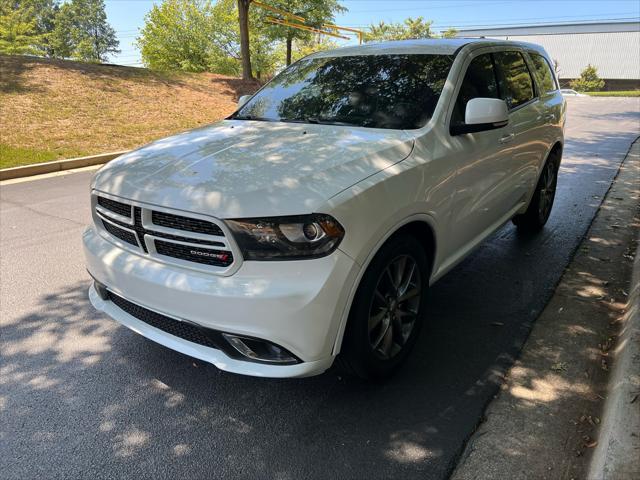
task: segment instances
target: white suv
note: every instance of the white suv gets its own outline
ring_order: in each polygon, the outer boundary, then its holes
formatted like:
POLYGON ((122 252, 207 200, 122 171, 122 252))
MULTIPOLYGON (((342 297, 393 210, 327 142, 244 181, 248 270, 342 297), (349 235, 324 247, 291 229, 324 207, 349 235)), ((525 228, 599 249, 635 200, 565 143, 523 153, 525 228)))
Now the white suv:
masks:
POLYGON ((552 206, 563 145, 565 104, 544 49, 531 44, 484 40, 455 39, 390 42, 312 54, 289 67, 254 95, 241 98, 239 109, 224 121, 155 142, 112 161, 95 175, 91 189, 93 223, 83 237, 88 269, 95 281, 88 292, 94 306, 147 338, 235 373, 273 377, 298 377, 322 373, 337 361, 354 374, 368 378, 387 376, 408 356, 427 313, 426 289, 510 219, 521 229, 536 231, 546 223, 552 206))

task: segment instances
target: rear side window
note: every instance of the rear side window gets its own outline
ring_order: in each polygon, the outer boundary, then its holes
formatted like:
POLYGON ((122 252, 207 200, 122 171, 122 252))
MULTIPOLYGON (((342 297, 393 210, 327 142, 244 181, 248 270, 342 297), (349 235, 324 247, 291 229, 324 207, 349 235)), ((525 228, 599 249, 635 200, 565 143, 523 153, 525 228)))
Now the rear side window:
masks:
POLYGON ((511 110, 533 99, 535 95, 532 77, 521 53, 513 51, 495 53, 494 55, 496 66, 499 72, 500 88, 504 99, 511 110))
POLYGON ((460 124, 464 122, 466 107, 469 100, 479 97, 492 98, 499 98, 498 88, 492 59, 490 54, 485 54, 474 58, 468 67, 458 95, 451 120, 453 124, 460 124))
POLYGON ((557 90, 557 87, 548 61, 541 55, 534 53, 529 53, 535 68, 540 84, 541 91, 547 93, 557 90))

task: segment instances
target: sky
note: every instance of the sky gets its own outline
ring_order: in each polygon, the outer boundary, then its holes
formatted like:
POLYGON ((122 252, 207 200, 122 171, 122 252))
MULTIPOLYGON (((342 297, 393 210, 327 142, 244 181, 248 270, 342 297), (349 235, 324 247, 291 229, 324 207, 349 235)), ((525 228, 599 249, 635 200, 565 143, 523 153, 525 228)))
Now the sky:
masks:
MULTIPOLYGON (((338 15, 335 21, 337 25, 358 28, 365 28, 371 24, 381 21, 390 22, 402 22, 405 18, 422 16, 425 20, 433 20, 433 30, 443 31, 452 26, 460 30, 467 28, 509 25, 522 25, 551 23, 590 22, 607 20, 640 19, 640 0, 344 0, 340 3, 347 8, 348 12, 338 15)), ((112 57, 111 62, 123 65, 140 66, 140 54, 134 44, 140 28, 144 25, 145 14, 150 10, 154 3, 161 3, 161 0, 105 0, 108 21, 116 31, 120 44, 121 54, 112 57)), ((355 39, 348 41, 334 39, 340 44, 355 43, 355 39)))

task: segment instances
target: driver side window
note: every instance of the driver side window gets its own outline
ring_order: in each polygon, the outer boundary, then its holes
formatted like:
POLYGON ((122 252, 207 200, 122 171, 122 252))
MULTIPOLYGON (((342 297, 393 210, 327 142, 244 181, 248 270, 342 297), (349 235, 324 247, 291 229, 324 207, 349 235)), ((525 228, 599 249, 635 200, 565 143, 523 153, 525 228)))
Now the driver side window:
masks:
POLYGON ((479 97, 490 98, 499 98, 499 93, 492 56, 491 54, 483 54, 473 59, 468 67, 460 89, 458 95, 454 108, 451 121, 453 125, 464 124, 466 106, 469 100, 479 97))

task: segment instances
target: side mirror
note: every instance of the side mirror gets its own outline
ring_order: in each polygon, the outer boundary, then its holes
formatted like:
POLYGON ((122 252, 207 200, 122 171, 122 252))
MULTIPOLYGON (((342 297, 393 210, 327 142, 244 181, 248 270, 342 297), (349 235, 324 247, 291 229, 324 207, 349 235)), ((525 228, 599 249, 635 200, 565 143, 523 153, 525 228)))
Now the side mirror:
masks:
POLYGON ((465 123, 458 125, 452 125, 450 129, 451 135, 458 135, 496 129, 501 128, 507 125, 509 120, 506 102, 500 99, 488 98, 474 98, 467 103, 465 115, 465 123))
POLYGON ((238 102, 238 108, 240 108, 250 99, 252 95, 243 95, 239 97, 238 102))

